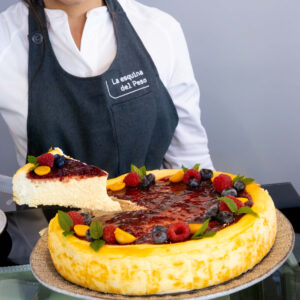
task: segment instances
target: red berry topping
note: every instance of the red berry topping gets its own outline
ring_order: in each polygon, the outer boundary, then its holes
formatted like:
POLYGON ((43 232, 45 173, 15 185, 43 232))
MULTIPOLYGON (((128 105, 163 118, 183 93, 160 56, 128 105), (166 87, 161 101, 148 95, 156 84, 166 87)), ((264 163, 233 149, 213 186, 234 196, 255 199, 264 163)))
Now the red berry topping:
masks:
POLYGON ((41 166, 49 166, 51 168, 53 167, 54 161, 54 155, 53 155, 50 153, 44 153, 46 154, 42 154, 42 155, 37 157, 37 163, 41 166))
POLYGON ((84 217, 78 212, 76 211, 71 211, 67 213, 71 218, 73 222, 73 225, 72 230, 73 230, 75 225, 84 225, 85 223, 84 217))
POLYGON ((127 174, 123 181, 126 185, 127 186, 134 187, 138 186, 141 182, 141 180, 137 172, 132 172, 128 174, 127 174))
POLYGON ((185 172, 184 177, 183 179, 184 183, 188 184, 190 180, 191 179, 195 179, 199 181, 201 180, 201 176, 199 172, 197 170, 193 169, 190 169, 185 172))
POLYGON ((184 222, 178 222, 170 225, 168 231, 168 237, 170 241, 175 242, 180 242, 184 241, 188 239, 190 235, 190 229, 188 223, 184 222))
POLYGON ((213 182, 213 186, 217 192, 222 193, 223 190, 227 188, 233 187, 233 182, 230 176, 225 174, 221 174, 216 177, 215 178, 213 182))
POLYGON ((103 230, 103 239, 106 243, 111 244, 115 244, 116 242, 116 240, 114 232, 115 231, 117 227, 115 225, 111 224, 107 225, 106 225, 103 230))
MULTIPOLYGON (((238 199, 233 196, 227 195, 229 196, 225 196, 231 199, 236 203, 237 207, 237 209, 238 209, 244 206, 244 203, 238 199)), ((226 211, 231 212, 231 210, 230 210, 225 202, 221 201, 220 203, 219 210, 222 211, 226 211)))
POLYGON ((209 223, 209 227, 212 228, 217 227, 215 226, 219 225, 219 222, 217 221, 210 221, 209 223))

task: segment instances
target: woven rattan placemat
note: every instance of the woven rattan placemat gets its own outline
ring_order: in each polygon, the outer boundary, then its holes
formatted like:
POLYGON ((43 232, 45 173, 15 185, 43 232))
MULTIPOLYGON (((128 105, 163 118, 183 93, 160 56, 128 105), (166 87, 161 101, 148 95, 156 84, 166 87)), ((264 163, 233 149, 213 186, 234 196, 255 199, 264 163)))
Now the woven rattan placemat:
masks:
POLYGON ((277 215, 278 229, 275 242, 271 250, 263 260, 252 269, 236 278, 224 283, 204 289, 181 293, 160 295, 134 296, 127 296, 101 293, 84 288, 69 282, 59 275, 52 263, 47 244, 47 234, 44 234, 38 242, 31 255, 30 262, 33 274, 40 283, 49 288, 58 292, 81 298, 90 299, 138 300, 142 299, 157 300, 172 300, 193 298, 206 299, 223 296, 246 288, 266 278, 282 265, 292 251, 294 243, 294 232, 290 223, 283 214, 277 211, 277 215))

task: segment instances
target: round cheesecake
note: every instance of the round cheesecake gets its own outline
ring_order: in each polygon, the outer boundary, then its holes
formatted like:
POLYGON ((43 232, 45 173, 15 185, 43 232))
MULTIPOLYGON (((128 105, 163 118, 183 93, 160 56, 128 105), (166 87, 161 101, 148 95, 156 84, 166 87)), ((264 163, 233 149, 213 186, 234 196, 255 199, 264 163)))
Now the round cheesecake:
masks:
MULTIPOLYGON (((267 191, 263 190, 257 183, 251 183, 246 186, 246 195, 252 202, 251 209, 257 213, 259 217, 249 214, 244 214, 229 225, 214 229, 217 233, 212 237, 175 243, 154 244, 149 240, 137 239, 136 244, 122 245, 104 245, 97 253, 92 249, 89 242, 74 235, 66 237, 62 234, 64 230, 60 227, 57 216, 51 220, 48 230, 48 246, 53 263, 57 271, 67 280, 84 287, 101 292, 129 295, 147 295, 152 294, 175 293, 212 286, 229 280, 247 271, 259 263, 270 250, 275 240, 276 230, 276 214, 273 202, 267 191)), ((163 186, 165 179, 176 173, 179 170, 156 170, 150 172, 155 175, 158 187, 163 186)), ((107 187, 123 181, 124 175, 107 181, 107 187)), ((140 221, 142 227, 147 231, 147 224, 151 221, 152 227, 158 219, 152 218, 148 222, 140 221)), ((146 204, 143 208, 143 214, 147 215, 147 211, 153 213, 153 209, 146 204)), ((121 218, 105 218, 104 224, 108 224, 121 218)), ((163 210, 164 202, 156 206, 157 214, 162 215, 159 209, 163 210)), ((128 223, 133 226, 133 215, 129 211, 128 216, 128 223)), ((122 222, 116 225, 126 224, 126 213, 122 212, 122 222)), ((170 216, 174 217, 176 208, 169 209, 170 216)), ((172 189, 178 200, 181 192, 172 189)), ((190 206, 182 205, 185 211, 191 211, 190 206)), ((205 190, 205 196, 213 199, 214 195, 209 196, 205 190)), ((160 187, 160 193, 163 194, 165 189, 160 187)), ((214 172, 214 178, 221 173, 214 172)), ((116 197, 121 197, 120 193, 115 193, 116 197)), ((138 226, 138 219, 134 226, 138 226)), ((161 224, 161 219, 156 223, 161 224)), ((128 196, 126 200, 132 200, 128 196)), ((185 199, 185 204, 189 201, 185 199)))

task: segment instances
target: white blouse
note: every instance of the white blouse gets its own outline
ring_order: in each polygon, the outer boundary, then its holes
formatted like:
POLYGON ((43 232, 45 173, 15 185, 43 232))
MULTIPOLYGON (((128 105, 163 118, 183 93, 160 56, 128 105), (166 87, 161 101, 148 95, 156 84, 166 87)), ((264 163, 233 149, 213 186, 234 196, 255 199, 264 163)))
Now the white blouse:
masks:
MULTIPOLYGON (((127 15, 151 56, 158 70, 161 79, 171 95, 179 117, 179 122, 170 146, 164 158, 164 168, 180 168, 182 164, 190 168, 196 163, 200 163, 202 168, 213 168, 208 148, 206 132, 200 121, 200 92, 194 76, 186 43, 180 24, 173 18, 160 10, 140 4, 134 0, 119 0, 127 15)), ((0 112, 7 124, 15 144, 19 166, 25 163, 27 151, 28 73, 28 8, 20 1, 0 14, 0 112)), ((50 40, 56 56, 62 67, 68 72, 76 76, 85 77, 100 75, 108 69, 116 54, 117 46, 112 21, 106 6, 90 10, 87 14, 87 18, 82 37, 80 50, 76 47, 70 31, 67 14, 61 10, 45 9, 50 40)))

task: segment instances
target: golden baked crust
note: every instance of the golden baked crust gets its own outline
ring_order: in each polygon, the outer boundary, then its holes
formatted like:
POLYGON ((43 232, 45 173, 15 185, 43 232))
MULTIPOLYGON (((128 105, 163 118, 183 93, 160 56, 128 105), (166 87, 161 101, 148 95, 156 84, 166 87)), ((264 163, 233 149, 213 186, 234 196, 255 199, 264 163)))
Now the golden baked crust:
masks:
MULTIPOLYGON (((245 215, 236 223, 218 232, 214 237, 197 240, 192 240, 180 243, 157 245, 144 244, 140 245, 105 245, 97 252, 90 248, 89 243, 74 236, 64 237, 56 216, 51 220, 48 231, 48 246, 55 268, 64 278, 78 285, 102 292, 135 295, 166 293, 172 293, 203 288, 229 280, 254 267, 270 250, 275 240, 276 230, 276 216, 274 204, 268 193, 255 183, 248 184, 246 190, 252 197, 254 203, 252 209, 259 214, 259 219, 249 214, 245 215)), ((173 174, 176 170, 154 171, 158 177, 163 177, 173 174)), ((124 178, 118 177, 113 182, 124 178)), ((215 172, 215 176, 220 173, 215 172)))

